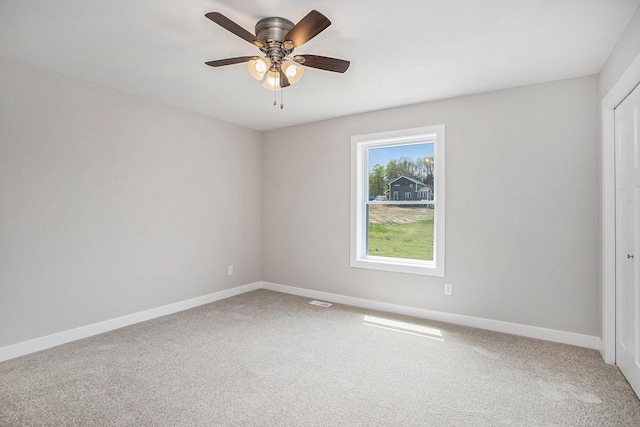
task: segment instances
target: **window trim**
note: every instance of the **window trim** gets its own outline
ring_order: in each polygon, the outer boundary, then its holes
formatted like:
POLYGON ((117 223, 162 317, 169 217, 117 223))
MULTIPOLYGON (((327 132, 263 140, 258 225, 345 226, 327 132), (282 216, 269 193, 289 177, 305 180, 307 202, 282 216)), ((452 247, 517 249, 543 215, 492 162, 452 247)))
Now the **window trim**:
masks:
MULTIPOLYGON (((445 263, 445 125, 437 125, 354 136, 351 137, 351 223, 350 250, 350 266, 352 267, 433 276, 444 277, 445 263), (401 144, 422 143, 426 140, 434 140, 434 157, 435 165, 434 188, 435 192, 434 199, 430 202, 435 203, 434 214, 434 261, 427 261, 371 256, 366 254, 366 242, 367 236, 366 211, 368 191, 368 148, 382 147, 394 144, 401 144)), ((408 203, 415 204, 417 200, 408 203)))

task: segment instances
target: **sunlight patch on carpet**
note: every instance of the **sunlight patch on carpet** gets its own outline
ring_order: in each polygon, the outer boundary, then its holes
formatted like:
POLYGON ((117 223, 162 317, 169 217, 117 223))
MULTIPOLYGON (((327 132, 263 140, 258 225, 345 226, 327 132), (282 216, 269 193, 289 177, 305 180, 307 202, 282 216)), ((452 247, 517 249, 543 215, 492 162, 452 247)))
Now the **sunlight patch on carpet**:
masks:
POLYGON ((445 341, 442 337, 442 332, 438 329, 422 326, 400 321, 391 320, 373 316, 365 315, 362 323, 367 326, 371 326, 394 331, 423 337, 433 339, 440 341, 445 341))
POLYGON ((309 304, 318 306, 323 307, 328 307, 332 305, 331 303, 320 301, 312 300, 314 301, 309 302, 309 304))

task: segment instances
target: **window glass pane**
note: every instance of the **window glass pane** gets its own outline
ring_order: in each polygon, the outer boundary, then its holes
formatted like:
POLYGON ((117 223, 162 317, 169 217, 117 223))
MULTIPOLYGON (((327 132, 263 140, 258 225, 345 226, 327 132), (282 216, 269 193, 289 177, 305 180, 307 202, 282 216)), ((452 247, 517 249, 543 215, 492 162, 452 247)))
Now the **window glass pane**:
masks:
POLYGON ((434 188, 434 142, 425 142, 423 143, 375 148, 368 148, 368 157, 369 161, 367 167, 369 174, 368 200, 411 200, 420 199, 433 200, 434 188), (427 197, 422 197, 423 192, 427 197))
POLYGON ((403 205, 369 204, 367 214, 367 255, 374 256, 410 259, 416 260, 433 261, 434 243, 434 205, 403 205))

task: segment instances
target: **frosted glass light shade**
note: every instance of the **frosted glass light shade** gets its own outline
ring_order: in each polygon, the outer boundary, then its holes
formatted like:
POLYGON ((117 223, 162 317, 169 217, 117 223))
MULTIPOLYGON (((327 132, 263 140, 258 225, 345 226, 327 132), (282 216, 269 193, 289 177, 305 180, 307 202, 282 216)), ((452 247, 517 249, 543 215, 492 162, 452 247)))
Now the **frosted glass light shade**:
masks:
POLYGON ((277 73, 273 71, 268 71, 265 79, 263 85, 263 87, 270 90, 278 89, 282 88, 280 86, 280 82, 279 73, 277 73))
POLYGON ((265 58, 261 58, 254 60, 250 60, 247 65, 249 72, 254 79, 261 80, 269 68, 269 61, 265 58))
POLYGON ((282 69, 287 77, 290 84, 296 83, 302 76, 304 69, 295 63, 287 60, 282 65, 282 69))

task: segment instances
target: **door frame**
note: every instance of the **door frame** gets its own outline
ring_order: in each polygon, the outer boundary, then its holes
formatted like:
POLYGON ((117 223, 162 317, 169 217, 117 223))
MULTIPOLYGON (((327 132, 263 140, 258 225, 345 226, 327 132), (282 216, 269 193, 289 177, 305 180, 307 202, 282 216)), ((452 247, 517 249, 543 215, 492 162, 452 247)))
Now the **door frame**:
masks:
POLYGON ((640 55, 638 55, 609 92, 603 99, 601 105, 602 122, 601 165, 601 276, 602 302, 601 314, 602 324, 602 345, 600 351, 605 362, 609 364, 615 364, 616 358, 616 265, 615 248, 616 232, 615 173, 615 123, 614 110, 633 90, 640 82, 640 55))

